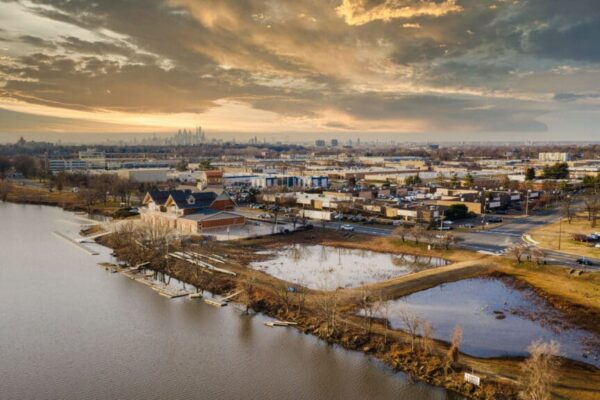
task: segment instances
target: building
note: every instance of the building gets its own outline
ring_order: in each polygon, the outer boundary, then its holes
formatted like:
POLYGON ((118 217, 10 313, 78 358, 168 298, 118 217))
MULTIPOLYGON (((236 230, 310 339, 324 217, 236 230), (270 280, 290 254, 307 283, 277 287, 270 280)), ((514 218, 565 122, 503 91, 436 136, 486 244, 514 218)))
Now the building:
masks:
POLYGON ((86 149, 88 150, 78 152, 78 159, 53 159, 48 161, 48 168, 51 173, 70 171, 83 171, 91 169, 106 169, 107 164, 105 152, 96 151, 95 149, 86 149))
POLYGON ((84 171, 88 169, 86 161, 77 159, 53 159, 48 161, 48 166, 50 173, 55 173, 69 171, 84 171))
POLYGON ((571 156, 569 153, 563 152, 546 152, 542 153, 539 153, 538 157, 539 161, 550 162, 566 162, 571 161, 571 156))
POLYGON ((301 187, 306 188, 327 188, 329 185, 329 180, 327 176, 305 176, 283 175, 257 175, 251 179, 251 186, 255 188, 288 187, 287 188, 301 187))
POLYGON ((315 146, 318 147, 325 147, 326 145, 326 144, 325 140, 322 140, 320 139, 315 141, 315 146))
POLYGON ((207 170, 201 171, 197 174, 197 184, 198 188, 202 190, 210 186, 217 186, 222 187, 224 182, 224 175, 222 170, 207 170))
POLYGON ((144 207, 140 210, 141 219, 146 222, 163 224, 186 234, 201 234, 208 229, 245 225, 245 217, 235 212, 236 204, 226 193, 218 194, 214 192, 193 192, 189 190, 167 190, 165 191, 151 191, 146 194, 143 201, 144 207))
POLYGON ((78 152, 79 160, 86 162, 88 169, 105 169, 107 166, 106 156, 105 152, 101 151, 97 151, 94 149, 86 149, 88 150, 78 152))
POLYGON ((117 170, 116 173, 120 178, 125 179, 131 182, 138 183, 149 183, 168 182, 168 177, 169 169, 151 168, 144 168, 142 169, 127 169, 117 170))
POLYGON ((331 141, 331 145, 332 147, 336 147, 340 144, 339 143, 337 139, 332 139, 331 141))

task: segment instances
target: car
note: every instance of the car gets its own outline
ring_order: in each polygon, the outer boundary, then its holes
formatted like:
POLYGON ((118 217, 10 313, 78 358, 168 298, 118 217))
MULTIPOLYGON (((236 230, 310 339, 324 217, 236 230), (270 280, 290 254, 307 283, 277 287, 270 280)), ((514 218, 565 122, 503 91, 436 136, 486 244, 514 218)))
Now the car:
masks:
POLYGON ((353 226, 348 224, 345 224, 340 226, 340 230, 347 231, 354 231, 354 227, 353 226))
POLYGON ((437 230, 442 231, 447 231, 452 230, 452 227, 450 226, 441 226, 437 227, 437 230))
POLYGON ((487 219, 488 224, 489 223, 499 223, 503 222, 502 218, 496 217, 491 217, 487 219))
POLYGON ((496 209, 495 214, 504 215, 508 214, 507 213, 507 211, 505 210, 497 210, 496 209))
POLYGON ((576 261, 578 264, 588 266, 594 265, 592 261, 588 259, 584 258, 578 258, 576 261))
POLYGON ((471 229, 476 227, 474 226, 476 225, 469 223, 465 223, 467 224, 463 224, 462 227, 471 229))

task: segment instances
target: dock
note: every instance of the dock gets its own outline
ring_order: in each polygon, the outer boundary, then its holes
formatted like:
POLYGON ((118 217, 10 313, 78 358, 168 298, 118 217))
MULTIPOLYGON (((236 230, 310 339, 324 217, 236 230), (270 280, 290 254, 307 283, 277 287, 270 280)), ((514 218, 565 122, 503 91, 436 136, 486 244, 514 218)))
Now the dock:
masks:
POLYGON ((186 252, 174 252, 167 254, 171 257, 199 266, 208 270, 225 274, 233 276, 238 276, 235 272, 222 268, 220 268, 199 259, 202 255, 198 253, 186 252))
POLYGON ((210 305, 217 307, 222 307, 227 306, 227 302, 219 301, 221 300, 211 299, 204 299, 204 302, 210 305))
POLYGON ((62 233, 57 231, 53 231, 53 234, 73 244, 82 250, 86 252, 91 255, 99 255, 99 253, 95 251, 90 249, 77 241, 77 240, 73 239, 62 233))
POLYGON ((76 240, 80 243, 93 243, 96 238, 98 238, 109 235, 113 232, 102 232, 97 234, 81 238, 76 240))
POLYGON ((192 299, 198 299, 203 297, 201 293, 191 293, 193 294, 189 294, 189 298, 192 299))
POLYGON ((264 324, 269 327, 281 327, 296 326, 297 324, 296 322, 286 321, 277 320, 273 321, 265 322, 264 324))

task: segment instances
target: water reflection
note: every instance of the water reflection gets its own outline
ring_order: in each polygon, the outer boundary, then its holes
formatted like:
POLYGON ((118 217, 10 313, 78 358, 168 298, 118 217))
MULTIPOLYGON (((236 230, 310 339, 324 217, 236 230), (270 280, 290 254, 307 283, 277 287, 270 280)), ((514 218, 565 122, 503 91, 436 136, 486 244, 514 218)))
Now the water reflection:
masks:
POLYGON ((0 203, 0 370, 2 399, 145 399, 278 399, 290 397, 308 399, 410 399, 425 400, 450 398, 445 391, 424 384, 412 383, 401 374, 392 373, 361 354, 330 347, 312 337, 291 329, 271 329, 263 325, 265 318, 260 315, 247 317, 234 307, 215 308, 196 300, 184 299, 169 300, 137 282, 96 267, 98 261, 111 261, 108 249, 91 244, 102 255, 93 257, 50 233, 56 229, 75 237, 79 226, 60 220, 75 221, 73 214, 54 208, 0 203))
POLYGON ((278 278, 292 282, 312 289, 333 290, 340 287, 344 288, 355 287, 370 283, 383 281, 410 273, 447 264, 447 260, 427 256, 399 255, 380 253, 362 249, 337 248, 319 245, 308 245, 296 244, 271 252, 262 252, 270 257, 266 260, 251 263, 251 267, 265 272, 278 278))
POLYGON ((560 313, 554 309, 531 289, 515 287, 511 279, 476 278, 441 285, 389 302, 388 317, 393 328, 405 329, 402 316, 408 312, 420 316, 433 325, 435 338, 448 341, 456 324, 461 325, 464 331, 464 339, 460 350, 472 355, 486 357, 511 356, 527 356, 527 346, 536 339, 555 340, 561 344, 561 351, 566 357, 600 366, 600 340, 596 335, 568 324, 560 313))

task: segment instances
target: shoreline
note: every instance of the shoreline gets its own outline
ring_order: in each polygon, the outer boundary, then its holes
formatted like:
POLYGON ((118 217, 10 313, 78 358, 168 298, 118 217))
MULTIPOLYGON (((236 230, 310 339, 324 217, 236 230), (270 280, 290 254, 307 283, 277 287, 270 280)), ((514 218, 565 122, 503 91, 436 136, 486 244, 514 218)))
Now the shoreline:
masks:
MULTIPOLYGON (((401 371, 414 378, 472 399, 487 399, 493 392, 493 398, 502 399, 516 398, 516 380, 509 375, 495 373, 494 369, 499 366, 507 370, 517 371, 522 358, 479 358, 460 353, 460 361, 455 370, 447 375, 440 370, 443 366, 443 356, 449 347, 446 342, 434 340, 435 351, 429 357, 422 354, 411 354, 406 351, 407 333, 400 331, 382 333, 383 324, 373 321, 373 331, 366 335, 363 329, 364 318, 353 316, 343 315, 337 322, 344 325, 342 331, 332 335, 323 330, 323 323, 316 315, 316 311, 312 309, 313 315, 304 315, 306 309, 297 315, 291 310, 283 312, 281 303, 267 285, 263 282, 257 285, 258 290, 264 297, 255 303, 254 311, 274 318, 290 320, 290 315, 298 323, 297 330, 315 336, 330 344, 339 345, 345 349, 363 352, 378 359, 396 371, 401 371), (477 366, 478 374, 484 378, 482 386, 476 387, 465 382, 461 372, 477 366)), ((221 277, 208 285, 200 285, 190 274, 190 270, 175 262, 175 269, 168 271, 170 275, 185 283, 208 290, 216 294, 226 294, 236 287, 238 278, 221 277)), ((599 371, 577 362, 568 362, 566 366, 570 376, 574 373, 593 374, 588 379, 600 377, 599 371)), ((75 211, 74 209, 62 206, 58 203, 53 204, 45 202, 39 203, 22 201, 15 203, 59 206, 67 211, 75 211)), ((117 249, 107 244, 107 236, 95 241, 111 249, 119 256, 117 249)), ((483 273, 471 271, 472 276, 478 276, 483 273)), ((537 291, 542 289, 530 285, 537 291)), ((345 301, 349 293, 344 293, 345 301)), ((465 279, 459 276, 456 280, 465 279)), ((480 270, 488 270, 486 266, 480 270)), ((600 389, 594 389, 594 393, 600 389)))

